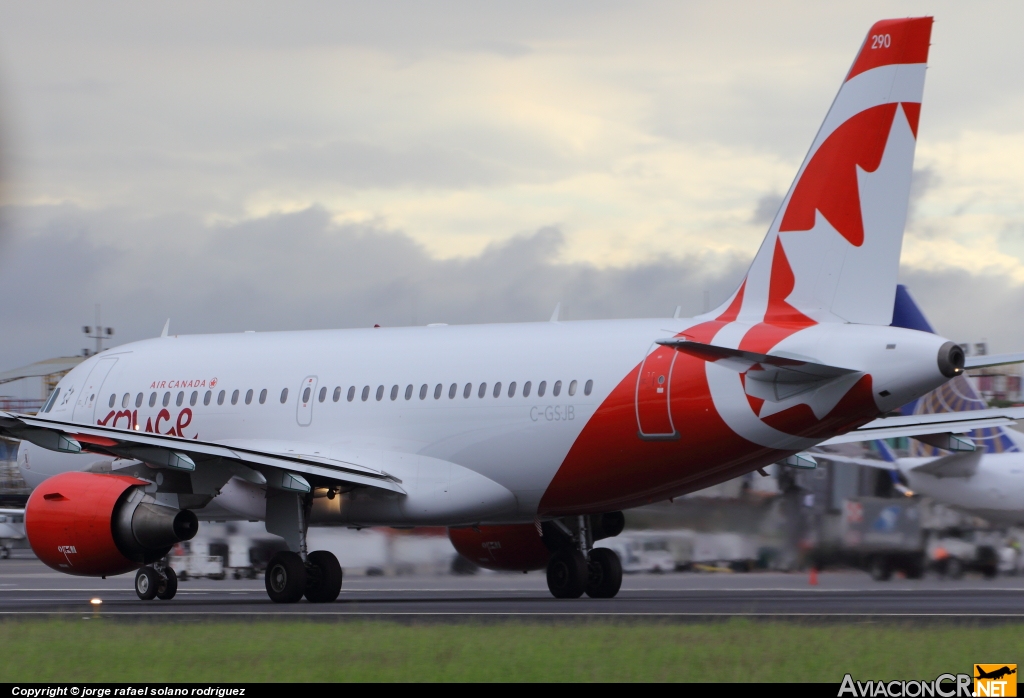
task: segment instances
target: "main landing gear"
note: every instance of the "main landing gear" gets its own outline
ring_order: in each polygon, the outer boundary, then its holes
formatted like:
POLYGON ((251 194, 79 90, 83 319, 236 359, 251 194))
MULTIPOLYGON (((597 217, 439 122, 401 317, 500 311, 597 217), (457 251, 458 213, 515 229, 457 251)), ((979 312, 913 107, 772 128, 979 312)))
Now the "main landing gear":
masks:
POLYGON ((613 550, 602 548, 593 548, 593 536, 588 517, 579 515, 572 530, 561 521, 555 522, 565 535, 566 543, 552 554, 547 567, 547 581, 551 594, 558 599, 579 598, 585 593, 592 598, 614 598, 622 585, 622 566, 617 554, 613 550))
POLYGON ((135 590, 140 599, 146 601, 156 598, 163 600, 170 600, 177 594, 178 580, 176 573, 170 566, 165 565, 160 567, 146 566, 139 569, 135 579, 135 590))
POLYGON ((307 555, 305 564, 299 553, 283 551, 275 554, 270 561, 266 570, 265 581, 266 590, 271 600, 277 603, 296 603, 304 596, 308 601, 314 603, 331 603, 339 597, 343 576, 342 569, 336 557, 328 551, 315 551, 307 555))

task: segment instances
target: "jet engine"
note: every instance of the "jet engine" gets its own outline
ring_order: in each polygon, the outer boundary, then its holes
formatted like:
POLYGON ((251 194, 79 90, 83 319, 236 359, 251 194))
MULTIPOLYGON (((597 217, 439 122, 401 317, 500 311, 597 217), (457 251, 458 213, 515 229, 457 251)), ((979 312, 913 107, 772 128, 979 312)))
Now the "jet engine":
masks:
MULTIPOLYGON (((542 569, 546 566, 553 552, 574 545, 570 527, 551 521, 547 521, 540 524, 520 524, 449 528, 449 538, 456 550, 463 556, 481 567, 492 570, 523 571, 542 569)), ((624 516, 620 511, 586 516, 593 541, 616 536, 624 529, 624 516)))
POLYGON ((129 476, 75 472, 67 472, 47 479, 34 490, 27 503, 25 513, 26 534, 33 551, 48 566, 64 573, 83 576, 101 576, 122 574, 163 558, 175 543, 193 538, 198 530, 198 519, 193 512, 160 505, 144 491, 147 482, 129 476))

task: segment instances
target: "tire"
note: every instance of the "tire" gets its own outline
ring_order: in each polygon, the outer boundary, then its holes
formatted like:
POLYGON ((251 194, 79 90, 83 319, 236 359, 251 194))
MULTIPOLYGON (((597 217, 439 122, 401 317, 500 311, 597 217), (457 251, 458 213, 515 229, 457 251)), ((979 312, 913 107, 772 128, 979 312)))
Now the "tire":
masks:
POLYGON ((336 557, 330 552, 321 550, 307 554, 305 598, 312 603, 331 603, 338 599, 342 585, 343 571, 336 557))
POLYGON ((3 559, 9 559, 11 555, 11 549, 7 547, 3 547, 0 552, 0 556, 3 559))
POLYGON ((585 590, 586 594, 592 598, 614 598, 620 589, 622 580, 622 568, 620 559, 614 551, 604 548, 596 548, 590 551, 588 569, 588 580, 585 590))
POLYGON ((294 603, 299 601, 305 592, 306 582, 306 573, 305 566, 298 554, 288 551, 283 551, 275 554, 271 559, 267 567, 265 578, 265 585, 269 598, 276 603, 294 603))
POLYGON ((963 577, 964 571, 964 566, 961 560, 955 557, 951 557, 947 559, 945 567, 945 574, 951 579, 957 580, 963 577))
POLYGON ((995 565, 986 565, 981 568, 982 575, 987 579, 995 579, 998 575, 998 567, 995 565))
POLYGON ((156 597, 162 600, 172 600, 176 594, 178 586, 178 577, 174 570, 167 566, 164 570, 165 578, 161 580, 157 587, 156 597))
POLYGON ((157 572, 152 567, 146 566, 138 570, 135 580, 135 590, 139 598, 145 601, 152 600, 156 596, 159 584, 161 580, 157 572))
POLYGON ((892 575, 892 568, 888 559, 883 556, 877 556, 871 559, 869 571, 872 578, 876 581, 888 581, 892 575))
POLYGON ((589 575, 589 567, 585 558, 577 549, 565 548, 557 552, 550 558, 547 568, 547 581, 550 592, 556 598, 579 598, 585 591, 589 575))

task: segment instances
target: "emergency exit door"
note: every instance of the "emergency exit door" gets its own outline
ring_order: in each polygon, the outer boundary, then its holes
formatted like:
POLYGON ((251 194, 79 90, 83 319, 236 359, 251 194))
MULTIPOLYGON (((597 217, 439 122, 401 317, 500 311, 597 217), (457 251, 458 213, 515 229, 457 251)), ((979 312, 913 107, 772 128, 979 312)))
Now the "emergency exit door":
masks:
POLYGON ((663 440, 680 438, 671 418, 670 403, 671 374, 677 352, 674 348, 654 344, 652 349, 640 367, 636 391, 636 411, 640 438, 647 440, 663 440))
POLYGON ((316 376, 308 376, 304 380, 299 390, 297 402, 297 421, 300 426, 306 426, 310 425, 312 417, 313 405, 316 394, 316 389, 318 380, 316 376))

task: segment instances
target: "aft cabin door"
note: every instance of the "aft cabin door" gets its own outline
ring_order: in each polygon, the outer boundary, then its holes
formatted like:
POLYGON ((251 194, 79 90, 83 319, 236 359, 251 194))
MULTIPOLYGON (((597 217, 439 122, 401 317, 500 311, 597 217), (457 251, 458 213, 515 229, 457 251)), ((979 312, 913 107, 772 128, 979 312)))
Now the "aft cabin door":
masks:
POLYGON ((95 419, 94 415, 97 402, 100 398, 100 394, 103 382, 117 361, 116 357, 98 361, 90 373, 75 404, 73 415, 73 421, 80 423, 93 424, 95 419))
POLYGON ((654 344, 653 349, 646 357, 640 368, 636 391, 636 409, 640 438, 647 440, 659 440, 674 439, 680 437, 672 421, 670 409, 670 395, 671 373, 677 351, 672 348, 654 344))
POLYGON ((300 426, 306 426, 310 425, 312 417, 313 404, 316 397, 316 389, 318 380, 316 376, 308 376, 304 380, 299 390, 297 402, 297 421, 300 426))

